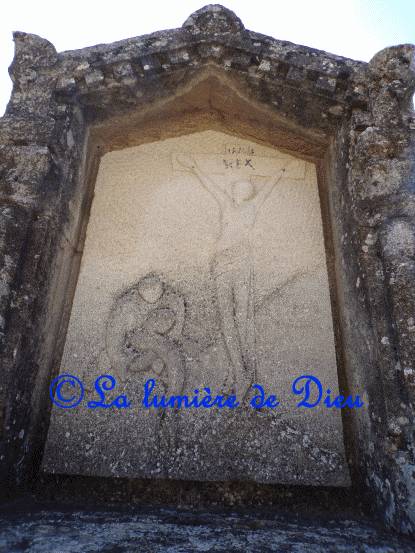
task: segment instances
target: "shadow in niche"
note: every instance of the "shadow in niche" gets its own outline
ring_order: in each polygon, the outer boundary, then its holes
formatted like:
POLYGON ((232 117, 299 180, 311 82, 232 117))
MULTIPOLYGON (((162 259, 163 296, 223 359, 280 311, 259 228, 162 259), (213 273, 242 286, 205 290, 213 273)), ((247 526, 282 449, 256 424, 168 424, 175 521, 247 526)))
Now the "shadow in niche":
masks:
POLYGON ((356 487, 345 488, 322 486, 302 486, 231 481, 225 482, 204 482, 180 480, 168 480, 113 478, 56 474, 56 475, 40 473, 32 490, 38 500, 50 500, 58 502, 77 500, 87 503, 121 503, 125 502, 145 506, 163 506, 175 508, 187 507, 206 508, 261 508, 282 509, 290 511, 344 513, 354 517, 362 514, 369 515, 369 506, 360 499, 361 493, 356 487))

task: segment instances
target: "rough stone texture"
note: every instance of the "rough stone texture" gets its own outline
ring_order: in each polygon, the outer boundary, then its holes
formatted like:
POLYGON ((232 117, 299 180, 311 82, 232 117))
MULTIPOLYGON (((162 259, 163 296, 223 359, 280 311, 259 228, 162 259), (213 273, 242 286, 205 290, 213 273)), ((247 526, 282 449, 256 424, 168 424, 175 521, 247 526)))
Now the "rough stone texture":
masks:
POLYGON ((256 141, 316 164, 322 209, 341 394, 362 397, 365 407, 344 412, 345 443, 354 488, 369 501, 378 519, 404 533, 415 534, 413 433, 414 413, 414 220, 414 113, 411 99, 415 88, 414 47, 406 44, 381 51, 368 65, 247 31, 233 13, 219 6, 208 6, 192 15, 182 28, 58 55, 50 43, 33 35, 15 32, 16 56, 10 70, 15 87, 5 115, 0 121, 1 282, 0 321, 2 334, 0 408, 2 420, 1 473, 4 478, 4 498, 33 485, 42 459, 50 413, 48 386, 58 373, 100 155, 106 152, 177 136, 210 129, 256 141))
POLYGON ((277 552, 332 553, 411 553, 415 551, 415 545, 407 538, 391 534, 377 523, 355 513, 329 512, 312 513, 265 509, 205 509, 183 506, 179 509, 140 507, 130 504, 118 506, 113 503, 108 506, 58 502, 33 502, 33 498, 26 499, 5 505, 0 512, 0 553, 9 553, 13 551, 24 551, 28 553, 91 553, 95 552, 184 553, 202 551, 232 553, 271 553, 277 552))
POLYGON ((337 251, 340 298, 346 374, 351 391, 364 390, 365 407, 351 413, 359 471, 364 478, 374 504, 391 524, 400 510, 402 519, 401 527, 404 531, 413 532, 414 513, 413 508, 414 485, 413 474, 413 380, 415 335, 413 326, 414 300, 414 222, 413 139, 414 121, 411 95, 414 87, 413 46, 403 46, 388 49, 377 54, 369 64, 366 75, 368 104, 366 110, 354 109, 351 119, 343 122, 332 145, 333 159, 330 195, 334 218, 334 243, 337 251))

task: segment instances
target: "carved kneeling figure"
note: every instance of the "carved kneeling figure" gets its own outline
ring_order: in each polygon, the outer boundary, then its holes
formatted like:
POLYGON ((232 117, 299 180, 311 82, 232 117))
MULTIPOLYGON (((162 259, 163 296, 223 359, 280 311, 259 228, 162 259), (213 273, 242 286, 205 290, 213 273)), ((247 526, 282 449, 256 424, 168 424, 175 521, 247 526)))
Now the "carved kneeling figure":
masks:
POLYGON ((183 387, 185 374, 185 364, 184 355, 180 348, 168 335, 175 324, 175 314, 169 309, 164 308, 151 311, 141 327, 128 333, 127 332, 125 346, 129 349, 133 350, 134 356, 127 369, 132 372, 136 372, 146 370, 152 370, 156 374, 161 376, 164 371, 166 372, 165 381, 168 395, 172 395, 181 393, 183 387))

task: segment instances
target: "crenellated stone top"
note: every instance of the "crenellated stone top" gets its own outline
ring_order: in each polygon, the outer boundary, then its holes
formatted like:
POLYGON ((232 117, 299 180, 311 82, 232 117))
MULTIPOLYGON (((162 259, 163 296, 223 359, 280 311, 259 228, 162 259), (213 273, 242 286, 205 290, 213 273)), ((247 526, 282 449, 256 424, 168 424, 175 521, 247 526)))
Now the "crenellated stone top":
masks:
POLYGON ((52 44, 36 36, 19 32, 14 34, 16 54, 9 71, 15 86, 5 116, 50 116, 56 103, 74 102, 88 109, 88 122, 101 122, 115 115, 124 115, 160 100, 165 100, 178 94, 178 86, 184 85, 202 70, 208 68, 232 81, 239 92, 251 101, 265 102, 274 113, 302 128, 313 128, 328 138, 343 116, 350 116, 353 109, 367 110, 369 98, 381 66, 393 67, 396 74, 387 87, 392 95, 410 99, 413 87, 413 45, 390 48, 376 55, 370 64, 272 38, 247 30, 235 14, 223 6, 215 4, 206 6, 190 15, 181 28, 158 32, 109 44, 105 44, 57 54, 52 44), (107 113, 105 106, 112 106, 107 113))

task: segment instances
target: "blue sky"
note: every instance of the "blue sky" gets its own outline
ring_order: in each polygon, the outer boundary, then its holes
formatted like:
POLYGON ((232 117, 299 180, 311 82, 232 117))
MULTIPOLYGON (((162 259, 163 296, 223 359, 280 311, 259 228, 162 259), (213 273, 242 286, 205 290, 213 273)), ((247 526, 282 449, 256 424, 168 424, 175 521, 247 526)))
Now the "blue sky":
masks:
MULTIPOLYGON (((340 2, 325 0, 283 2, 266 0, 223 0, 224 5, 234 11, 248 29, 274 37, 356 59, 369 61, 376 52, 388 46, 405 43, 415 43, 415 0, 344 0, 340 2)), ((16 30, 36 34, 51 41, 58 51, 62 51, 111 42, 160 30, 180 27, 191 13, 204 6, 207 2, 192 0, 160 0, 152 2, 120 0, 116 2, 77 0, 60 4, 55 0, 24 0, 12 2, 8 0, 7 5, 2 7, 0 26, 0 115, 4 112, 11 93, 11 83, 7 70, 13 58, 12 32, 16 30)))

